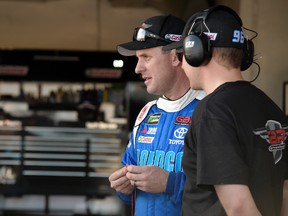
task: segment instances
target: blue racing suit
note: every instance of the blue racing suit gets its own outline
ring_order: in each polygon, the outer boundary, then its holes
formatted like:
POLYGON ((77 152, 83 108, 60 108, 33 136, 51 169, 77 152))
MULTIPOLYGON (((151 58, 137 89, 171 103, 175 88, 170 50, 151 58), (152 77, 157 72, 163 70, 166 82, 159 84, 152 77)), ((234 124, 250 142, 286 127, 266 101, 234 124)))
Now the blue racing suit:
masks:
MULTIPOLYGON (((136 194, 135 215, 140 216, 153 216, 170 215, 174 216, 181 215, 181 211, 182 197, 185 179, 181 163, 183 154, 184 140, 185 135, 191 122, 191 117, 195 107, 199 100, 203 98, 203 92, 199 91, 195 91, 190 89, 187 93, 177 100, 169 100, 163 97, 148 103, 144 106, 138 115, 125 152, 122 158, 122 165, 136 165, 140 166, 153 165, 164 169, 170 172, 167 183, 166 192, 157 194, 149 193, 137 189, 136 194)), ((118 192, 118 196, 127 204, 131 204, 131 197, 118 192)))

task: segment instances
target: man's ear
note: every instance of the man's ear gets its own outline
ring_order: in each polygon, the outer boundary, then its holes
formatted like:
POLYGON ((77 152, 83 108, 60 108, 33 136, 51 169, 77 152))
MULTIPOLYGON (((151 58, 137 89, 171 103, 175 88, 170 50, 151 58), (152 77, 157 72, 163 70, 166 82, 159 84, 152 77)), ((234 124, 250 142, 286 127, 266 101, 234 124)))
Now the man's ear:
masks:
POLYGON ((173 65, 178 65, 182 63, 182 59, 183 55, 180 54, 182 53, 177 53, 175 49, 171 51, 172 53, 172 59, 173 65))

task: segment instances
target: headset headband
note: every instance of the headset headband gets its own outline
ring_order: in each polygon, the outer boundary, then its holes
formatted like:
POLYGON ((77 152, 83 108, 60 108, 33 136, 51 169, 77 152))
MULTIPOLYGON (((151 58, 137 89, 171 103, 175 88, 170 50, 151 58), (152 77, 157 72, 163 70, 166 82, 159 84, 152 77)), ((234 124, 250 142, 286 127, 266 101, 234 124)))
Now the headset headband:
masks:
POLYGON ((195 14, 195 16, 190 17, 188 21, 187 22, 189 27, 189 31, 187 31, 187 35, 191 34, 193 27, 197 20, 202 20, 203 25, 204 24, 208 31, 210 31, 208 26, 206 24, 206 20, 207 18, 213 11, 218 10, 222 10, 226 11, 231 14, 236 18, 242 28, 243 24, 243 23, 241 19, 237 13, 235 11, 228 7, 223 5, 217 5, 212 7, 211 7, 207 9, 203 10, 200 12, 195 14), (191 22, 191 26, 190 24, 191 22), (200 15, 197 15, 198 14, 200 15))

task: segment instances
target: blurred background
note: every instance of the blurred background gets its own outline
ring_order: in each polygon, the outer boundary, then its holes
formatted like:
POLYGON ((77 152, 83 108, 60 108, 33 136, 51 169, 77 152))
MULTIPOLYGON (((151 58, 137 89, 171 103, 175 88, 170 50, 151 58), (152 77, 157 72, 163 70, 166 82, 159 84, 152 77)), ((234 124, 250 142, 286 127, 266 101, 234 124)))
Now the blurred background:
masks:
MULTIPOLYGON (((223 4, 231 7, 237 11, 241 16, 246 27, 257 31, 259 35, 254 41, 256 47, 257 61, 261 66, 261 74, 255 83, 274 99, 279 106, 283 107, 282 85, 283 81, 287 80, 287 64, 285 60, 287 27, 286 22, 287 19, 286 10, 288 3, 284 0, 276 0, 272 2, 268 0, 256 0, 252 1, 246 0, 180 0, 178 1, 168 0, 56 0, 0 0, 0 25, 1 29, 0 46, 1 49, 39 49, 60 50, 109 51, 115 52, 116 45, 131 39, 133 28, 140 25, 147 17, 159 14, 174 14, 186 20, 196 11, 217 4, 223 4)), ((255 74, 251 74, 251 80, 255 74)))
MULTIPOLYGON (((120 56, 116 51, 116 45, 131 40, 133 30, 149 17, 162 14, 172 14, 186 20, 195 12, 217 4, 223 4, 231 7, 238 12, 242 19, 245 27, 257 31, 259 35, 253 40, 255 47, 255 61, 261 66, 260 75, 253 83, 261 89, 276 102, 279 107, 288 115, 288 69, 286 35, 288 35, 287 15, 288 2, 283 0, 207 0, 26 0, 0 0, 0 177, 0 215, 130 215, 129 210, 115 196, 114 191, 110 190, 107 178, 111 172, 120 167, 120 159, 136 116, 143 105, 154 97, 147 94, 144 86, 134 72, 136 58, 120 56)), ((248 80, 252 80, 257 76, 258 68, 255 64, 242 74, 248 80)), ((246 32, 250 38, 255 35, 246 32)))

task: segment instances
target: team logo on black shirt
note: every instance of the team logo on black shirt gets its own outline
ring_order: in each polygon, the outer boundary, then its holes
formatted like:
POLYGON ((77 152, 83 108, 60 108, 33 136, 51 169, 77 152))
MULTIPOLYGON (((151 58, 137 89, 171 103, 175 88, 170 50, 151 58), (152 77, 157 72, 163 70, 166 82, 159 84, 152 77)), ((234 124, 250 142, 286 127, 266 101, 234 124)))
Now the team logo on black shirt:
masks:
POLYGON ((270 145, 269 147, 269 151, 273 153, 274 160, 275 164, 279 162, 281 160, 282 156, 282 150, 285 149, 285 140, 287 139, 288 131, 288 126, 282 126, 279 122, 272 120, 268 120, 265 126, 265 128, 260 128, 253 131, 254 134, 259 136, 267 141, 270 145))

